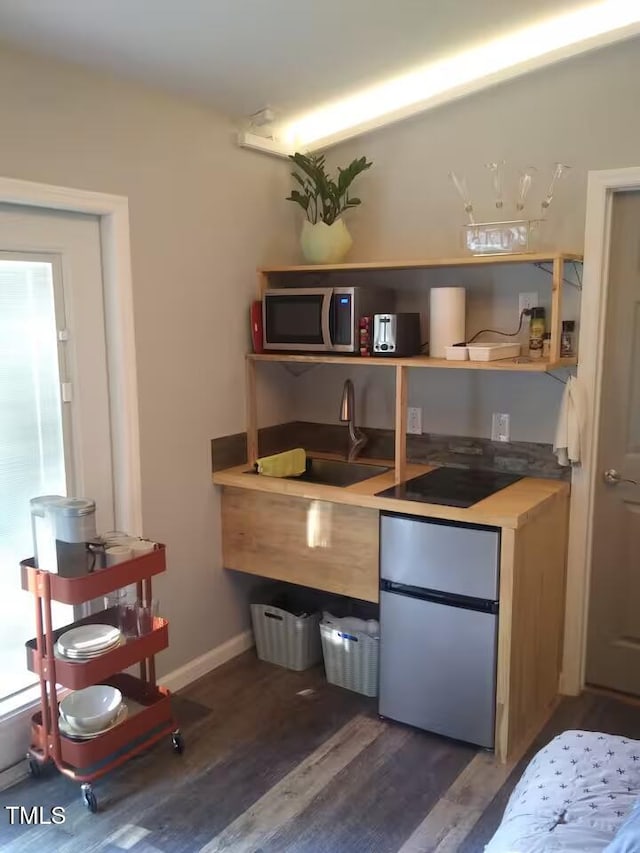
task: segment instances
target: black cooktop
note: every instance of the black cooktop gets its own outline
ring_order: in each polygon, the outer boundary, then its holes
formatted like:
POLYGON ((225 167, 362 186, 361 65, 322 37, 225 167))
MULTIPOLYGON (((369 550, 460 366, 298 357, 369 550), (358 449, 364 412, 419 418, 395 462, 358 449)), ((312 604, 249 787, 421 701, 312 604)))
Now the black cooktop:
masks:
POLYGON ((476 469, 463 469, 447 467, 441 467, 431 472, 409 480, 404 483, 379 492, 376 496, 467 508, 514 483, 523 477, 507 473, 476 469))

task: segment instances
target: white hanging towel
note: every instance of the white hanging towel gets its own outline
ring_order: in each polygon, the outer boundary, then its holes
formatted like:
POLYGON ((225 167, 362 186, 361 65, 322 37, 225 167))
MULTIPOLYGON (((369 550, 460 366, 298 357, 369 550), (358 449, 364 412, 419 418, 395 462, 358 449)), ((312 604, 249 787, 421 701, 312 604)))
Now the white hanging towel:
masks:
POLYGON ((583 388, 577 378, 570 376, 566 384, 560 408, 554 444, 554 452, 557 457, 559 466, 579 465, 584 451, 584 438, 586 422, 586 402, 583 388))

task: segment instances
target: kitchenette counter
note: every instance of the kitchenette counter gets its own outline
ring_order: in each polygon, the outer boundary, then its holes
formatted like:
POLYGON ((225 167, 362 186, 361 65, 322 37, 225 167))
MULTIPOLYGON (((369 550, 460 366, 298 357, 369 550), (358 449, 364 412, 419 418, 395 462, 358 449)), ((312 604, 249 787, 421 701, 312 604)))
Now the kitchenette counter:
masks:
MULTIPOLYGON (((563 642, 569 484, 556 480, 525 477, 467 508, 376 496, 395 483, 394 469, 350 486, 340 487, 293 479, 279 479, 248 473, 249 465, 243 464, 214 472, 213 483, 221 487, 222 553, 224 568, 335 593, 370 602, 380 601, 380 511, 430 519, 488 526, 499 529, 499 603, 495 721, 495 752, 501 760, 508 760, 537 733, 556 703, 559 682, 563 642)), ((429 472, 434 466, 407 464, 407 480, 429 472)), ((388 461, 369 459, 370 464, 390 465, 388 461)), ((314 452, 313 457, 340 458, 314 452)))
MULTIPOLYGON (((549 503, 568 495, 569 485, 559 480, 526 477, 467 508, 463 508, 376 496, 378 493, 394 485, 394 469, 350 486, 343 487, 324 485, 291 479, 274 478, 248 473, 249 465, 243 464, 213 473, 213 482, 217 485, 373 509, 475 524, 481 524, 516 530, 524 526, 547 509, 549 503)), ((408 463, 407 468, 407 480, 434 470, 434 466, 408 463)), ((390 461, 362 459, 358 461, 381 465, 391 465, 390 461)), ((340 458, 329 454, 318 454, 317 457, 340 458)))

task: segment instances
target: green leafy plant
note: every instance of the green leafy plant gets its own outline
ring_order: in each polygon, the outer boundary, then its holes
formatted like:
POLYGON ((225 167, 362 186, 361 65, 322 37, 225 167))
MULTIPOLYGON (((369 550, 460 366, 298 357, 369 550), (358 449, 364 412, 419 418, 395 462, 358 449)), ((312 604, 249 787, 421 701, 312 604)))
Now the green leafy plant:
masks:
POLYGON ((362 204, 359 198, 349 196, 349 189, 355 178, 362 172, 370 168, 372 164, 363 157, 354 159, 345 169, 338 167, 337 182, 327 174, 324 155, 294 153, 288 157, 299 167, 302 174, 296 171, 290 173, 302 189, 293 189, 287 200, 295 202, 302 207, 308 220, 313 224, 322 221, 330 226, 345 210, 362 204))

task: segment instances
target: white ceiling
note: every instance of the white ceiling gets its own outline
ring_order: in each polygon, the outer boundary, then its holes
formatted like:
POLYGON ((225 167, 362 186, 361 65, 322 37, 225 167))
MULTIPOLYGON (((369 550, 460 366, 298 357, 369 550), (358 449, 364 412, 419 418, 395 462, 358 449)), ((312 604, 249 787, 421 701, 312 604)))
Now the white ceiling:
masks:
POLYGON ((544 18, 584 6, 587 0, 0 0, 0 39, 34 51, 151 84, 204 101, 234 119, 251 114, 269 104, 282 116, 309 108, 417 64, 427 62, 544 18))

